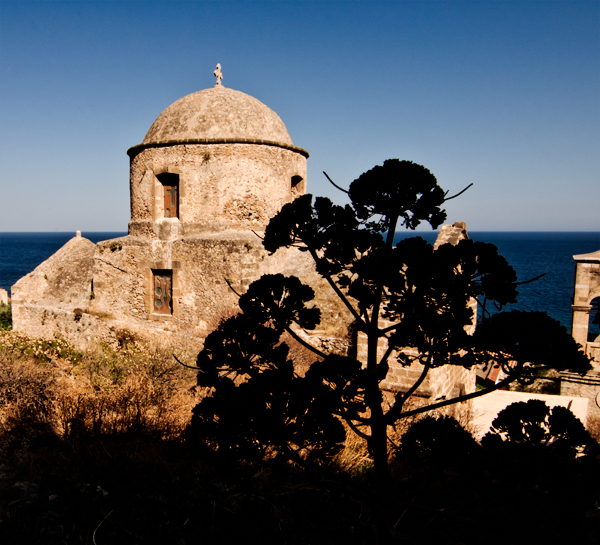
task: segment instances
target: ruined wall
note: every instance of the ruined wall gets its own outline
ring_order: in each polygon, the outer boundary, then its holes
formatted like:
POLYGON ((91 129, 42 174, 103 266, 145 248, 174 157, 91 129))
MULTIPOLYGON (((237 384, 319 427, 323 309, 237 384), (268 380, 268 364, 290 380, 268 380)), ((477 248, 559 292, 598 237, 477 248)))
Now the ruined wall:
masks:
POLYGON ((219 237, 190 237, 169 241, 150 241, 144 238, 128 236, 116 240, 121 246, 111 250, 112 241, 98 244, 95 257, 94 284, 96 298, 90 306, 92 311, 109 313, 112 318, 118 320, 133 320, 140 326, 158 330, 174 331, 184 329, 194 336, 204 336, 207 332, 207 324, 213 324, 231 308, 236 305, 237 298, 228 286, 227 281, 238 291, 257 277, 264 254, 259 246, 257 237, 251 233, 235 233, 224 233, 219 237), (154 314, 152 308, 152 270, 172 270, 173 284, 172 315, 154 314))
POLYGON ((166 220, 172 227, 177 224, 176 232, 170 233, 174 236, 187 236, 208 231, 216 231, 229 228, 264 228, 277 211, 294 196, 305 193, 306 183, 306 157, 299 152, 275 146, 255 144, 183 144, 144 149, 132 158, 130 169, 131 211, 129 234, 165 238, 160 236, 160 227, 151 225, 156 221, 163 223, 161 212, 161 186, 156 176, 165 172, 179 174, 180 202, 179 219, 166 220), (298 184, 292 189, 292 178, 298 184))
POLYGON ((82 237, 78 235, 70 240, 57 252, 41 264, 33 271, 21 279, 11 288, 13 329, 33 336, 51 338, 55 332, 60 330, 55 323, 65 320, 72 321, 76 309, 86 305, 90 298, 93 273, 93 258, 95 246, 92 242, 82 237))
POLYGON ((564 372, 561 375, 561 381, 560 396, 575 396, 589 399, 588 410, 588 416, 596 419, 600 421, 600 407, 598 404, 600 401, 600 374, 595 372, 589 373, 582 377, 576 373, 564 372))
MULTIPOLYGON (((268 255, 257 236, 250 232, 225 231, 217 235, 189 237, 172 241, 153 241, 131 236, 98 244, 95 257, 94 286, 96 298, 89 307, 111 313, 115 319, 122 320, 132 317, 141 321, 158 321, 167 329, 191 329, 201 336, 208 333, 208 327, 214 327, 220 318, 237 306, 237 297, 229 287, 228 283, 239 293, 245 292, 250 283, 267 273, 293 274, 314 285, 318 293, 333 292, 316 274, 309 256, 294 249, 278 252, 273 256, 268 255), (173 312, 171 316, 157 315, 152 312, 152 270, 173 270, 173 312), (111 250, 115 241, 122 246, 111 250)), ((333 309, 331 302, 323 298, 321 305, 325 316, 340 317, 333 309)))

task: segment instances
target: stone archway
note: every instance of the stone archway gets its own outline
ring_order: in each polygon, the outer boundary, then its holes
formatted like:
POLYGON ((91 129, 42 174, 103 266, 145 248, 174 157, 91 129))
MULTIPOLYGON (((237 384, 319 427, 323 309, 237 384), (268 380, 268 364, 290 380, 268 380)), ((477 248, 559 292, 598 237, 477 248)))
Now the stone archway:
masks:
POLYGON ((600 360, 597 355, 600 351, 600 344, 588 339, 590 316, 590 312, 593 310, 592 301, 600 296, 600 250, 592 253, 572 256, 576 263, 575 281, 573 302, 572 325, 572 334, 575 340, 583 346, 587 354, 597 359, 596 365, 600 366, 600 360))

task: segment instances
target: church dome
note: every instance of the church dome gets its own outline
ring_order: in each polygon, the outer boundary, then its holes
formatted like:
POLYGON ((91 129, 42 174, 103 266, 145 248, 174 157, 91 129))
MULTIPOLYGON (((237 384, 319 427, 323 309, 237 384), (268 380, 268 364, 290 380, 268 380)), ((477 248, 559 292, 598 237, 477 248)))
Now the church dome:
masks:
POLYGON ((217 142, 249 142, 277 144, 286 147, 292 147, 293 143, 283 122, 276 113, 258 100, 244 93, 218 85, 213 88, 205 89, 185 96, 173 103, 161 113, 152 125, 144 138, 142 146, 194 142, 204 143, 217 142))

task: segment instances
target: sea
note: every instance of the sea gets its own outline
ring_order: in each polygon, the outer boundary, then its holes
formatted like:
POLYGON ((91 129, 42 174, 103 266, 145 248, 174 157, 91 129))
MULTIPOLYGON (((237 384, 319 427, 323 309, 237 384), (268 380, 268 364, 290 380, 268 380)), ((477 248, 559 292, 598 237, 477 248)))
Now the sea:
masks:
MULTIPOLYGON (((468 232, 471 239, 494 244, 516 271, 519 281, 525 281, 545 273, 542 278, 532 283, 519 286, 519 296, 517 304, 507 306, 504 310, 527 310, 544 311, 560 322, 570 331, 571 325, 571 311, 575 266, 573 255, 589 253, 600 250, 600 232, 468 232)), ((56 232, 30 233, 6 233, 0 233, 0 287, 8 291, 17 280, 30 272, 64 245, 75 234, 56 232)), ((82 232, 83 236, 95 243, 101 241, 126 235, 126 232, 82 232)), ((438 236, 436 232, 419 231, 412 233, 397 233, 396 239, 419 235, 432 244, 438 236)), ((600 324, 590 324, 590 331, 600 335, 600 324)))

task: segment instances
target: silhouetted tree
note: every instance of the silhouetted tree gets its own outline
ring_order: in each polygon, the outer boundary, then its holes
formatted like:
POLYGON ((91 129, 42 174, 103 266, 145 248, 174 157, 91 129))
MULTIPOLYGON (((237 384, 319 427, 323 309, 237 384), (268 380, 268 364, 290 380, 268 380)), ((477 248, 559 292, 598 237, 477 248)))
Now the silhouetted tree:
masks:
POLYGON ((498 309, 517 300, 517 279, 514 271, 493 245, 469 240, 435 249, 422 238, 408 238, 394 245, 394 235, 399 225, 412 230, 425 221, 435 229, 447 218, 442 206, 448 198, 429 169, 411 162, 392 159, 360 176, 349 187, 350 206, 337 206, 327 199, 305 195, 284 206, 268 225, 263 243, 269 253, 290 245, 310 253, 318 271, 353 316, 355 329, 366 334, 368 346, 367 362, 360 362, 343 354, 326 354, 300 339, 294 328, 314 329, 320 320, 320 310, 311 304, 314 291, 294 277, 267 275, 252 284, 239 301, 241 314, 221 324, 208 338, 198 358, 198 384, 213 390, 194 410, 190 433, 222 453, 231 453, 251 461, 268 456, 301 462, 333 455, 341 448, 345 435, 340 419, 367 442, 374 463, 377 499, 384 501, 388 476, 388 428, 403 418, 474 398, 514 381, 531 382, 542 369, 570 370, 583 373, 589 368, 589 361, 563 327, 543 313, 488 313, 485 305, 494 304, 498 309), (468 368, 499 364, 507 377, 491 388, 409 410, 405 405, 432 369, 448 364, 468 368), (391 407, 386 406, 380 384, 386 378, 391 360, 407 366, 416 361, 422 364, 421 377, 405 392, 398 392, 391 407), (285 331, 315 353, 316 359, 303 378, 297 375, 281 337, 285 331), (485 317, 472 336, 465 330, 474 318, 468 302, 477 299, 485 317), (378 340, 385 338, 388 347, 383 357, 378 356, 378 340))
POLYGON ((579 419, 567 407, 557 406, 551 408, 542 400, 532 399, 525 402, 519 402, 511 404, 501 411, 493 422, 490 430, 482 439, 482 445, 487 448, 497 448, 505 442, 521 448, 538 449, 542 447, 561 458, 571 459, 590 454, 596 455, 600 453, 600 448, 579 419))

